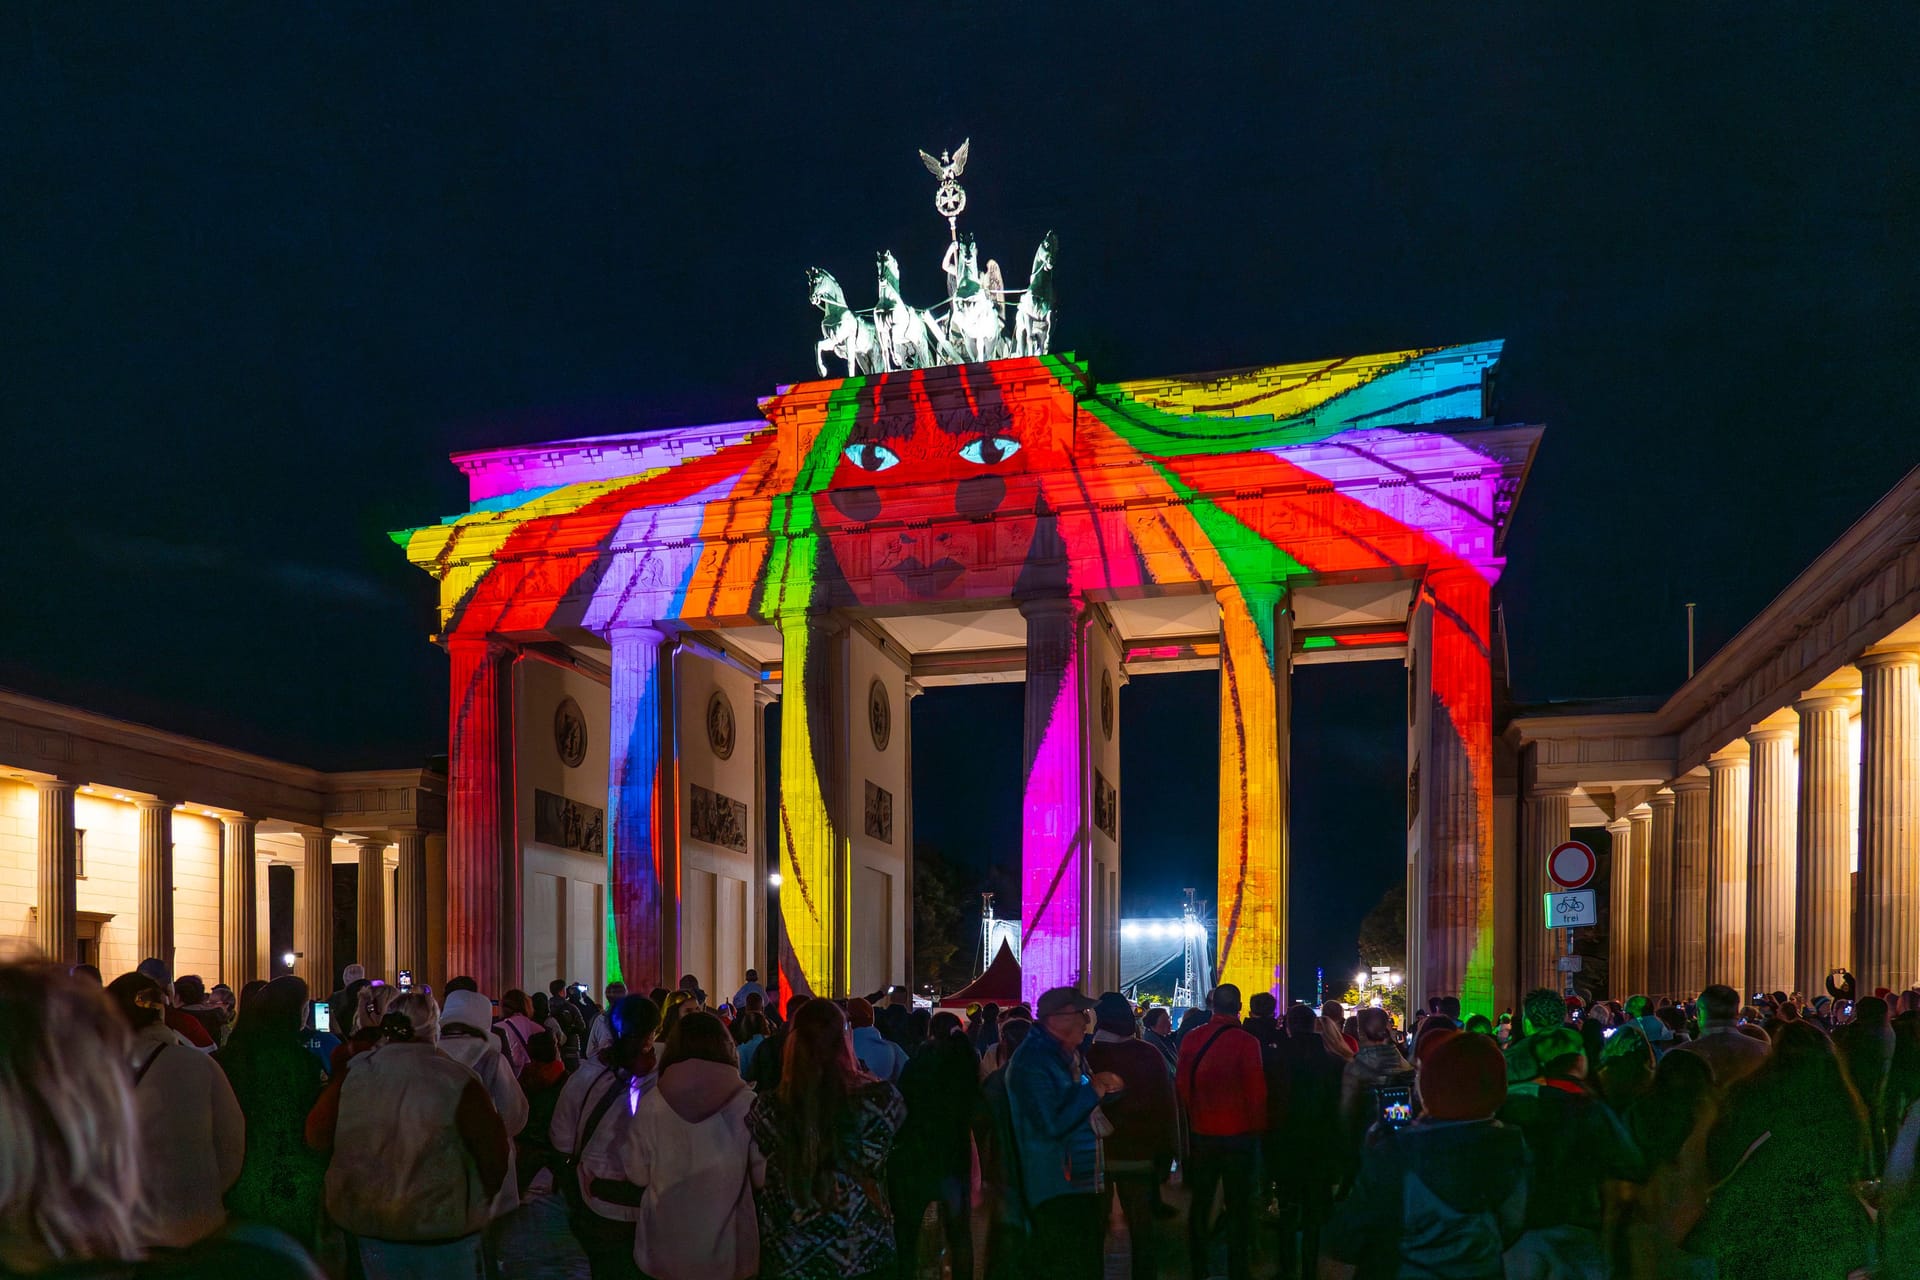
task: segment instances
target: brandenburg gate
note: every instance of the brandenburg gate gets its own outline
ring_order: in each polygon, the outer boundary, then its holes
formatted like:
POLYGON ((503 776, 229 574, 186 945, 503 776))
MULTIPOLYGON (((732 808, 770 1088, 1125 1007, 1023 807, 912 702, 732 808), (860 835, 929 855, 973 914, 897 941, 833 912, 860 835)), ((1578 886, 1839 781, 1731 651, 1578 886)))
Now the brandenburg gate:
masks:
MULTIPOLYGON (((956 231, 943 306, 919 313, 899 300, 893 255, 879 257, 881 307, 852 313, 831 276, 813 273, 822 353, 845 360, 848 373, 782 387, 744 421, 575 439, 455 456, 471 488, 468 512, 394 536, 440 583, 441 642, 451 663, 447 966, 493 992, 510 985, 617 976, 641 991, 690 971, 727 993, 748 965, 777 969, 783 987, 840 996, 906 980, 912 868, 909 698, 930 684, 1025 680, 1024 791, 978 801, 1020 806, 1023 990, 1117 981, 1120 853, 1119 692, 1130 677, 1201 667, 1220 669, 1217 967, 1221 980, 1287 997, 1289 686, 1297 664, 1392 659, 1407 669, 1409 991, 1458 992, 1475 1009, 1493 1005, 1495 931, 1490 593, 1502 566, 1502 537, 1541 431, 1493 422, 1489 391, 1501 344, 1490 342, 1178 378, 1102 383, 1074 356, 1050 354, 1052 236, 1043 243, 1027 290, 1007 290, 956 231), (765 776, 761 707, 780 699, 778 777, 765 776), (783 945, 770 965, 762 912, 777 901, 783 945)), ((928 164, 949 186, 963 156, 928 164)))

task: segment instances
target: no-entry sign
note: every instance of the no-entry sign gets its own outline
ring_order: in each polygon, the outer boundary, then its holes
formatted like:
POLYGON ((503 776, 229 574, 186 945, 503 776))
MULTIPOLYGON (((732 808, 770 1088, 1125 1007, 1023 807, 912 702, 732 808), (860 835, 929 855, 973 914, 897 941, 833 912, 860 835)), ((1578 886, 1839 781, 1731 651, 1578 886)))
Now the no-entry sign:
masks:
POLYGON ((1585 887, 1591 880, 1597 867, 1597 859, 1591 848, 1582 842, 1570 840, 1559 845, 1550 852, 1547 861, 1547 872, 1550 880, 1563 890, 1576 890, 1585 887))

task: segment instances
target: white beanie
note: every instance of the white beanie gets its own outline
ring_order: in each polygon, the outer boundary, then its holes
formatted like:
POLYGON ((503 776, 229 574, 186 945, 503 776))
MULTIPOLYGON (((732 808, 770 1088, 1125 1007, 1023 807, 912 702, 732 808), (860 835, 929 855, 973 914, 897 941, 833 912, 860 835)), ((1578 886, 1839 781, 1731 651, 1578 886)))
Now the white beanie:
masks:
POLYGON ((342 975, 342 987, 350 986, 356 982, 365 980, 367 975, 364 966, 356 963, 346 966, 342 975))
POLYGON ((448 994, 443 1005, 441 1016, 441 1024, 459 1023, 484 1033, 492 1027, 492 1003, 488 997, 480 993, 462 990, 448 994))

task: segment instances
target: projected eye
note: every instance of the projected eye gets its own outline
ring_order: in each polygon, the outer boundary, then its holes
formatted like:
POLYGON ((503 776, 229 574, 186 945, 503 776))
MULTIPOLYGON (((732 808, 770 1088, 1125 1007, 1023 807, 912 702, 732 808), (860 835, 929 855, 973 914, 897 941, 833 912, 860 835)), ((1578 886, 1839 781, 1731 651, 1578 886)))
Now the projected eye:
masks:
POLYGON ((960 456, 971 463, 985 465, 997 463, 1013 456, 1022 447, 1017 440, 1001 435, 994 435, 971 441, 959 450, 960 456))
POLYGON ((900 458, 895 452, 885 445, 869 442, 859 442, 847 447, 844 454, 847 460, 860 469, 874 472, 883 471, 899 464, 900 458))

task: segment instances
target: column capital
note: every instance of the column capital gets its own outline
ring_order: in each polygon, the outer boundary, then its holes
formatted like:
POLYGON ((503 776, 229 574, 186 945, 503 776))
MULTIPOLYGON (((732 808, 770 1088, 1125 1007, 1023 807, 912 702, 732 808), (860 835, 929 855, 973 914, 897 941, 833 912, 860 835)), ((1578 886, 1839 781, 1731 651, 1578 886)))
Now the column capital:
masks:
POLYGON ((1750 762, 1751 751, 1745 739, 1738 739, 1713 754, 1706 761, 1704 766, 1711 772, 1746 765, 1750 762))
POLYGON ((1705 791, 1711 786, 1711 779, 1705 773, 1690 773, 1672 781, 1670 785, 1675 794, 1705 791))
POLYGON ((395 841, 386 833, 349 833, 348 838, 356 848, 382 852, 395 841))
POLYGON ((1030 619, 1037 615, 1061 614, 1070 615, 1077 613, 1080 602, 1077 593, 1064 589, 1057 591, 1045 591, 1015 595, 1016 606, 1024 619, 1030 619))
POLYGON ((753 689, 753 695, 756 708, 763 708, 781 699, 778 687, 769 681, 760 680, 755 682, 753 689))
POLYGON ((834 610, 825 608, 797 608, 774 613, 772 620, 777 628, 784 632, 796 626, 804 626, 818 633, 831 635, 847 629, 849 622, 846 616, 834 610))
POLYGON ((1529 795, 1536 798, 1570 798, 1579 790, 1576 786, 1556 784, 1543 784, 1535 783, 1529 789, 1529 795))
POLYGON ((1744 736, 1749 745, 1782 740, 1794 740, 1797 736, 1797 726, 1761 726, 1751 730, 1744 736))
POLYGON ((63 778, 53 777, 35 779, 33 784, 39 793, 54 793, 65 792, 72 795, 77 789, 78 784, 72 780, 63 778))
POLYGON ((488 633, 478 635, 458 634, 441 636, 441 641, 450 653, 457 650, 467 653, 482 652, 488 659, 504 659, 514 654, 516 646, 497 636, 488 633))
POLYGON ((1676 798, 1673 790, 1662 790, 1655 793, 1647 802, 1650 809, 1668 808, 1674 805, 1676 798))
POLYGON ((1855 697, 1847 692, 1822 690, 1807 694, 1798 699, 1792 704, 1795 712, 1803 717, 1809 714, 1838 709, 1849 709, 1853 703, 1855 697))
POLYGON ((258 828, 259 818, 243 814, 222 814, 218 817, 223 827, 245 830, 251 832, 258 828))
POLYGON ((1855 661, 1854 665, 1860 668, 1909 665, 1920 666, 1920 645, 1891 644, 1873 646, 1861 654, 1855 661))
POLYGON ((676 633, 670 628, 654 621, 639 620, 635 621, 623 621, 608 627, 600 635, 611 645, 622 641, 630 643, 663 643, 673 638, 676 633))
POLYGON ((1631 823, 1650 823, 1652 819, 1651 803, 1647 802, 1637 806, 1627 814, 1627 820, 1631 823))

